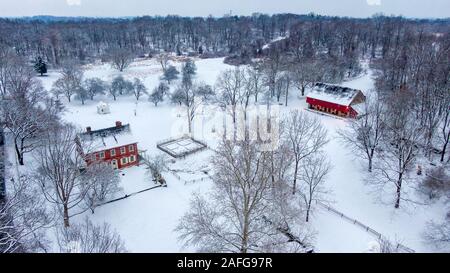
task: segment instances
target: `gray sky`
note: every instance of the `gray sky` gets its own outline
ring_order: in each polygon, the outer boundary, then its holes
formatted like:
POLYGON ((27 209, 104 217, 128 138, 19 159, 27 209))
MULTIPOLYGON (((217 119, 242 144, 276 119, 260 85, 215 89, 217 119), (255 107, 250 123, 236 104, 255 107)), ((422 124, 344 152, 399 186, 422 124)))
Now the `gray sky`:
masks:
POLYGON ((254 12, 260 12, 269 14, 286 12, 302 14, 312 12, 324 15, 330 15, 360 17, 368 17, 378 12, 382 12, 387 15, 402 15, 408 17, 440 17, 450 17, 450 0, 0 0, 0 16, 4 17, 17 16, 49 15, 66 16, 95 16, 106 17, 175 14, 185 16, 221 16, 231 11, 235 15, 249 15, 254 12))

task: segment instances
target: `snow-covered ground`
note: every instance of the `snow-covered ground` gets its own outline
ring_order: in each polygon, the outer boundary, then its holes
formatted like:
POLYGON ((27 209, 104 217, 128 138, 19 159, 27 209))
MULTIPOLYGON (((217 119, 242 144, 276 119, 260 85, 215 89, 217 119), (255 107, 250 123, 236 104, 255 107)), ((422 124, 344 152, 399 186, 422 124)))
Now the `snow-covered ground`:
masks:
MULTIPOLYGON (((168 187, 155 189, 97 208, 94 214, 84 213, 96 222, 107 222, 120 233, 126 244, 127 249, 132 252, 167 252, 194 251, 194 249, 183 248, 174 231, 175 226, 188 207, 192 192, 207 192, 212 184, 201 170, 209 169, 208 162, 213 151, 207 150, 170 164, 170 168, 178 171, 181 180, 170 172, 163 174, 167 181, 168 187), (192 180, 199 180, 192 183, 185 183, 192 180)), ((325 148, 333 167, 326 184, 332 191, 332 206, 348 216, 356 219, 392 239, 398 240, 403 244, 417 251, 431 251, 422 242, 420 234, 423 230, 425 222, 444 214, 443 205, 439 203, 427 206, 421 205, 412 206, 404 203, 401 209, 395 210, 391 204, 381 204, 369 185, 364 184, 366 174, 364 162, 352 154, 337 138, 336 130, 347 125, 345 120, 308 112, 308 114, 318 116, 328 130, 330 141, 325 148)), ((89 126, 95 129, 113 126, 117 120, 130 124, 133 135, 139 142, 138 147, 149 155, 162 152, 155 147, 157 142, 186 133, 186 117, 177 107, 166 101, 156 107, 144 97, 137 104, 133 96, 120 97, 115 101, 104 95, 83 105, 78 101, 66 102, 67 110, 63 119, 78 126, 82 129, 89 126), (97 115, 96 106, 100 100, 110 103, 111 114, 97 115)), ((311 223, 317 232, 316 251, 323 252, 364 252, 375 239, 371 234, 347 221, 323 209, 317 209, 312 217, 311 223)), ((128 78, 141 77, 150 92, 156 86, 162 73, 159 65, 154 60, 139 60, 121 74, 128 78)), ((155 185, 146 175, 143 166, 123 170, 121 174, 121 182, 125 193, 131 193, 155 185)), ((197 80, 210 84, 214 84, 219 73, 224 69, 231 68, 220 59, 197 60, 197 80)), ((215 107, 210 106, 204 109, 194 122, 194 137, 207 142, 210 147, 214 147, 218 142, 213 138, 212 128, 199 128, 200 121, 211 120, 217 123, 222 121, 219 116, 214 116, 215 107)), ((105 80, 110 80, 119 73, 106 64, 88 66, 84 77, 99 77, 105 80)), ((373 88, 372 74, 370 70, 365 75, 342 84, 346 86, 368 92, 373 88)), ((285 113, 293 109, 304 109, 306 105, 304 99, 298 96, 299 92, 292 90, 289 107, 282 107, 280 112, 285 113)), ((49 76, 41 78, 48 91, 52 84, 59 76, 58 72, 50 71, 49 76)), ((74 221, 84 216, 78 215, 74 221)))

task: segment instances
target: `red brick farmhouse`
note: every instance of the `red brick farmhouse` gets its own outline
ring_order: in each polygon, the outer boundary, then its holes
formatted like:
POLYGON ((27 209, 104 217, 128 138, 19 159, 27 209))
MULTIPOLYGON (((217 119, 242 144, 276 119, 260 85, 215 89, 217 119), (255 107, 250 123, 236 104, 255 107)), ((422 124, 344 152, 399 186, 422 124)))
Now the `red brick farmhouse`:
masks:
POLYGON ((91 127, 87 127, 85 132, 79 135, 79 142, 85 150, 90 150, 85 154, 85 158, 87 165, 91 164, 94 162, 107 162, 115 169, 121 169, 132 166, 139 165, 139 157, 137 143, 134 139, 131 133, 129 124, 123 125, 120 121, 116 121, 116 126, 92 131, 91 127))
POLYGON ((355 118, 359 115, 363 114, 362 111, 363 107, 361 107, 363 102, 365 101, 365 97, 361 90, 358 90, 346 87, 322 83, 317 83, 307 95, 306 101, 308 104, 308 108, 332 114, 343 117, 350 117, 355 118))

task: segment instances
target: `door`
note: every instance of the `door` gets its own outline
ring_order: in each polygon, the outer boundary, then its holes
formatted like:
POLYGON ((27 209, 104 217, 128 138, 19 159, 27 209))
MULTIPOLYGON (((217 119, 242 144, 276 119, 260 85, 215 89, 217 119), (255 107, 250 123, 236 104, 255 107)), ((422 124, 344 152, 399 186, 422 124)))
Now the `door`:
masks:
POLYGON ((111 162, 111 164, 113 168, 114 169, 118 169, 118 161, 115 159, 114 158, 111 162))

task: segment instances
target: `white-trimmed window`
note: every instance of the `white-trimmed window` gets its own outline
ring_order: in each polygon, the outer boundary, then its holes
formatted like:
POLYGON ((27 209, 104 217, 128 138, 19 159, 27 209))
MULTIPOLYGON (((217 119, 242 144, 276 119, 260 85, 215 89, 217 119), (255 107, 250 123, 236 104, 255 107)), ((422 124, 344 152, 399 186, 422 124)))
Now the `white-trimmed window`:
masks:
POLYGON ((129 150, 130 152, 134 152, 134 145, 129 145, 129 150))
POLYGON ((122 159, 121 157, 121 164, 124 165, 128 163, 128 158, 127 157, 123 157, 122 159))
POLYGON ((136 159, 135 155, 131 155, 129 159, 130 164, 131 163, 136 161, 136 159))
POLYGON ((104 159, 105 157, 105 152, 103 151, 99 153, 100 157, 100 159, 104 159))
POLYGON ((121 147, 120 149, 120 153, 123 154, 127 153, 126 152, 126 147, 121 147))
POLYGON ((116 154, 116 150, 115 149, 111 149, 110 151, 110 155, 113 156, 117 155, 116 154))

